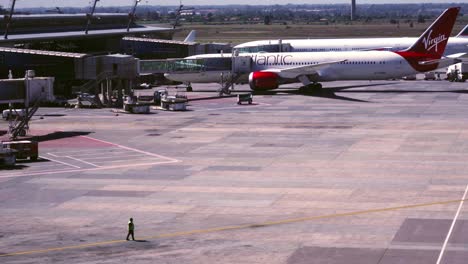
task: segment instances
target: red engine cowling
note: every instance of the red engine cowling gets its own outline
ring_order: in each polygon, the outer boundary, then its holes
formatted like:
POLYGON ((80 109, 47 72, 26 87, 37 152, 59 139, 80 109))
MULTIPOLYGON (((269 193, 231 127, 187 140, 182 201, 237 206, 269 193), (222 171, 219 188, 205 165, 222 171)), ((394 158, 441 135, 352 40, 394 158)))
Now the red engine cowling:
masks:
POLYGON ((276 73, 270 72, 253 72, 249 74, 249 84, 251 89, 254 90, 270 90, 278 88, 279 82, 279 77, 276 73))

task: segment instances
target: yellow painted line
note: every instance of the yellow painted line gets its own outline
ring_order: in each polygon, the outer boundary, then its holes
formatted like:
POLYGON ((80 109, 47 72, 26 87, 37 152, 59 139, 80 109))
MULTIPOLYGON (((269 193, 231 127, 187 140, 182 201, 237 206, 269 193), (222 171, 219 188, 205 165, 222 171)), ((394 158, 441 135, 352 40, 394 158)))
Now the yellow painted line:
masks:
MULTIPOLYGON (((361 215, 373 213, 393 211, 399 210, 433 206, 436 205, 444 205, 453 203, 457 203, 468 200, 468 199, 449 200, 429 203, 406 205, 393 207, 381 208, 350 212, 308 217, 294 218, 275 221, 270 221, 261 223, 253 224, 236 225, 194 230, 177 232, 146 237, 142 237, 139 239, 144 240, 184 236, 207 233, 253 228, 270 226, 284 224, 300 222, 323 219, 361 215)), ((72 249, 76 249, 120 243, 127 242, 126 240, 113 240, 109 241, 105 241, 71 246, 59 247, 36 250, 15 252, 11 253, 0 254, 0 257, 23 255, 27 255, 39 253, 43 253, 55 251, 60 251, 72 249)))

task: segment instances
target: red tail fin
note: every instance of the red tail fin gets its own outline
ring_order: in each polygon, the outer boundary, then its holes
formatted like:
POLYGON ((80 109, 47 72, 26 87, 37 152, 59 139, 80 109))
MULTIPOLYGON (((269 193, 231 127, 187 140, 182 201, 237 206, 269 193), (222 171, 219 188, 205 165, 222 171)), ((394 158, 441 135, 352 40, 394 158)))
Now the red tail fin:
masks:
POLYGON ((443 14, 439 16, 437 20, 428 28, 426 30, 412 46, 404 51, 426 54, 433 59, 439 59, 443 54, 456 19, 460 9, 460 7, 453 7, 445 10, 443 14))

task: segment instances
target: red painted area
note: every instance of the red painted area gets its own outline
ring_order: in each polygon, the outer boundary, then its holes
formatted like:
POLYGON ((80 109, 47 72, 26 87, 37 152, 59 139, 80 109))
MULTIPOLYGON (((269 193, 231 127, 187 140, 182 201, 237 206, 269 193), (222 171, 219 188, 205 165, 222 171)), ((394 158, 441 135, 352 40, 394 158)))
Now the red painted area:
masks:
POLYGON ((35 130, 33 131, 29 131, 28 136, 25 138, 36 140, 39 142, 39 149, 44 148, 92 148, 113 147, 113 144, 104 142, 87 137, 84 136, 90 133, 76 132, 54 131, 35 130))
POLYGON ((270 72, 251 72, 249 76, 249 80, 250 88, 253 90, 270 90, 278 88, 279 82, 279 77, 276 73, 270 72))
POLYGON ((111 147, 115 145, 93 140, 92 139, 80 136, 76 136, 74 137, 64 138, 44 141, 40 142, 40 147, 51 148, 94 148, 111 147))
POLYGON ((416 70, 422 72, 434 70, 438 68, 438 63, 423 65, 418 63, 424 61, 436 60, 441 58, 444 52, 455 21, 460 9, 459 7, 454 7, 446 10, 419 38, 411 47, 406 50, 394 52, 401 56, 416 70))

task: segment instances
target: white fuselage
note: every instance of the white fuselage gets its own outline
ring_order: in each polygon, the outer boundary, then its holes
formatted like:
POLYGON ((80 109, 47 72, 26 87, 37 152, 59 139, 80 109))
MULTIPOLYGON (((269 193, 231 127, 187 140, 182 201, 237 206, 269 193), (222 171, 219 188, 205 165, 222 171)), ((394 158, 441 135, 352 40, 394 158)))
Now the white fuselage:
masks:
MULTIPOLYGON (((345 62, 334 63, 320 69, 314 74, 308 76, 310 80, 319 82, 324 81, 349 80, 383 80, 401 77, 418 73, 403 57, 393 52, 387 51, 362 51, 358 52, 304 52, 260 53, 242 54, 238 56, 248 56, 252 58, 251 72, 291 68, 328 62, 346 60, 345 62)), ((221 77, 226 78, 232 73, 229 71, 205 71, 207 72, 187 73, 169 73, 164 75, 169 79, 184 82, 205 83, 220 82, 221 77)), ((218 54, 208 54, 188 57, 189 58, 211 58, 218 54)), ((451 62, 445 62, 438 65, 438 67, 445 67, 453 63, 451 62)), ((246 75, 237 81, 241 83, 247 82, 246 75)))
POLYGON ((253 71, 261 71, 271 69, 291 68, 297 66, 313 65, 325 62, 334 61, 347 60, 344 62, 332 64, 318 71, 316 76, 310 76, 310 79, 316 81, 356 80, 383 80, 392 78, 396 78, 416 73, 417 71, 412 68, 403 57, 392 52, 382 51, 368 51, 364 52, 328 52, 276 53, 281 55, 276 57, 277 61, 272 58, 276 55, 267 55, 268 53, 260 53, 253 55, 253 71))
MULTIPOLYGON (((303 39, 281 40, 264 40, 248 42, 235 46, 232 50, 239 50, 239 52, 244 53, 260 52, 266 50, 269 46, 273 46, 281 44, 284 45, 289 46, 289 52, 316 52, 339 51, 348 51, 371 50, 375 49, 396 51, 408 48, 417 41, 418 38, 410 37, 405 37, 401 38, 360 38, 338 39, 303 39)), ((468 52, 468 37, 451 37, 448 41, 444 54, 445 55, 468 52)))

